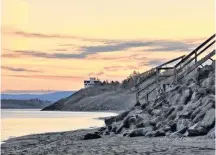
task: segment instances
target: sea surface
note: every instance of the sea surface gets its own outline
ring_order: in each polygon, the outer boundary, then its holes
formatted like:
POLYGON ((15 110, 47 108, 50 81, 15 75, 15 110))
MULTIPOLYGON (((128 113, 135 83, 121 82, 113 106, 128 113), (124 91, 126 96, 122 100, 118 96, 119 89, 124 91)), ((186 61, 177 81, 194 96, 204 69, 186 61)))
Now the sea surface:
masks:
POLYGON ((70 112, 48 111, 40 111, 40 109, 33 110, 33 109, 2 109, 1 112, 1 142, 9 138, 15 137, 32 134, 51 132, 55 132, 66 131, 81 129, 89 128, 100 127, 104 125, 104 121, 101 119, 96 119, 100 117, 115 116, 116 114, 117 113, 105 112, 70 112))

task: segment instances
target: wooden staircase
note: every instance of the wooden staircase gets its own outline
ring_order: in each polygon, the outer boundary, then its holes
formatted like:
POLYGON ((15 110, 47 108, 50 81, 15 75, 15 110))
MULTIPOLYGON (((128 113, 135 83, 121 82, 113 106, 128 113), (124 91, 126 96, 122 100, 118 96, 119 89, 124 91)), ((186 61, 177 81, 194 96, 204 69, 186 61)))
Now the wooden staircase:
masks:
POLYGON ((212 57, 215 55, 215 50, 212 51, 206 55, 202 58, 200 58, 200 55, 203 54, 211 47, 215 44, 215 34, 214 34, 194 50, 186 56, 184 55, 169 61, 154 68, 145 72, 140 75, 140 79, 135 86, 136 96, 137 101, 142 100, 144 97, 146 102, 149 102, 149 95, 154 92, 154 93, 158 93, 159 92, 155 91, 158 87, 158 91, 162 92, 166 91, 166 85, 170 85, 175 84, 185 76, 186 76, 209 59, 213 61, 212 57), (173 66, 169 67, 165 66, 169 64, 178 61, 176 60, 181 60, 173 66))

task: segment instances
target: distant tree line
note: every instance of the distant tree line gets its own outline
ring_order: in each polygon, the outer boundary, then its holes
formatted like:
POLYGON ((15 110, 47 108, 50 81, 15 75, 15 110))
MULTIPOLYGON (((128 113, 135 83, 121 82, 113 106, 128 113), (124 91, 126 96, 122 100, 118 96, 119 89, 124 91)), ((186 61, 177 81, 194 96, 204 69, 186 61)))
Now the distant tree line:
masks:
POLYGON ((140 74, 139 72, 134 70, 129 76, 120 83, 119 81, 115 81, 111 80, 110 83, 108 80, 100 81, 97 77, 97 85, 103 85, 101 86, 106 85, 113 85, 115 86, 120 85, 120 87, 125 88, 131 88, 135 85, 133 84, 136 84, 139 78, 140 74))
POLYGON ((121 84, 122 88, 132 88, 138 81, 140 74, 139 72, 134 70, 132 73, 133 74, 130 74, 127 78, 123 80, 121 84))
POLYGON ((119 81, 113 81, 113 80, 109 82, 108 80, 100 81, 98 78, 97 82, 98 80, 97 84, 100 85, 119 85, 120 84, 119 81))

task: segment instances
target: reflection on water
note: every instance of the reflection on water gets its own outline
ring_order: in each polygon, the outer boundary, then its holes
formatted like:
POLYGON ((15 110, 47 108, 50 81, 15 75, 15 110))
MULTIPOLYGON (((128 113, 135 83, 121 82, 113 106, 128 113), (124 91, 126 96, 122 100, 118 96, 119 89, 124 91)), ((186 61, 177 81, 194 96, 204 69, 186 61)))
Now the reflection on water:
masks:
POLYGON ((40 133, 49 132, 67 131, 72 130, 88 128, 93 127, 99 127, 104 125, 104 121, 96 119, 94 118, 112 116, 116 115, 115 113, 97 112, 65 112, 45 111, 33 110, 29 109, 21 110, 16 110, 8 109, 6 110, 1 110, 1 141, 5 140, 11 137, 23 136, 24 135, 40 133))

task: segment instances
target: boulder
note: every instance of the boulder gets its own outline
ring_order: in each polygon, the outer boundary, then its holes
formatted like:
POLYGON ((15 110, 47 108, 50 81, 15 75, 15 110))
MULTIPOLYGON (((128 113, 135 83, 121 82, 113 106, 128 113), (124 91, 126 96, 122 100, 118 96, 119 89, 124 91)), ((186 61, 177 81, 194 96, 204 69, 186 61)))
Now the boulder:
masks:
POLYGON ((184 111, 183 113, 178 116, 181 118, 187 118, 185 119, 190 118, 191 115, 193 111, 191 110, 192 111, 187 110, 189 111, 184 111))
POLYGON ((213 128, 208 132, 207 137, 211 139, 212 139, 216 138, 215 128, 213 128))
POLYGON ((130 134, 129 132, 129 137, 136 137, 141 136, 145 136, 145 134, 141 128, 139 129, 137 129, 133 130, 130 134))
POLYGON ((185 125, 184 127, 176 131, 175 133, 183 134, 187 131, 187 127, 185 125))
POLYGON ((144 119, 140 114, 136 114, 135 118, 136 116, 136 121, 139 122, 143 121, 144 119))
POLYGON ((190 86, 194 84, 195 82, 195 80, 193 79, 187 79, 185 84, 187 85, 185 86, 190 86))
POLYGON ((210 95, 206 96, 206 97, 202 99, 202 101, 204 104, 204 106, 206 106, 210 104, 211 106, 212 104, 212 108, 214 108, 215 102, 215 96, 213 95, 210 95))
POLYGON ((141 122, 137 124, 136 127, 137 128, 141 128, 145 127, 145 126, 144 122, 141 122))
POLYGON ((161 110, 159 109, 154 109, 152 112, 153 115, 155 116, 159 116, 161 112, 161 110))
POLYGON ((169 125, 172 132, 175 132, 177 127, 176 121, 175 123, 172 119, 171 121, 168 122, 168 126, 169 125))
POLYGON ((213 127, 215 123, 215 109, 213 108, 208 111, 206 113, 200 125, 203 127, 208 129, 213 127))
POLYGON ((177 124, 177 131, 180 130, 184 129, 185 127, 186 129, 193 125, 192 121, 189 119, 178 119, 177 124))
POLYGON ((145 136, 148 137, 153 137, 153 136, 155 133, 155 131, 151 131, 147 132, 145 136))
POLYGON ((170 92, 174 92, 178 90, 181 86, 179 85, 174 85, 170 90, 170 92))
POLYGON ((200 99, 201 95, 201 94, 194 90, 194 91, 191 97, 191 100, 196 101, 200 99))
POLYGON ((171 127, 167 125, 166 124, 163 128, 164 132, 166 132, 171 131, 171 127))
POLYGON ((112 129, 112 125, 108 125, 107 128, 110 132, 112 129))
POLYGON ((110 131, 105 131, 104 135, 110 135, 110 131))
POLYGON ((177 107, 177 111, 179 111, 183 110, 184 106, 182 105, 178 105, 177 107))
POLYGON ((141 105, 141 109, 144 109, 142 110, 146 109, 147 105, 147 103, 145 103, 141 105))
POLYGON ((197 75, 198 73, 197 78, 198 82, 199 81, 208 77, 208 73, 209 74, 211 70, 210 67, 205 66, 204 68, 200 69, 199 68, 197 75))
POLYGON ((208 132, 209 131, 205 128, 200 126, 200 123, 197 123, 195 124, 188 129, 187 128, 188 134, 188 136, 199 136, 206 135, 208 132))
POLYGON ((191 110, 193 111, 202 105, 201 99, 199 99, 197 100, 192 102, 191 105, 192 105, 191 110))
POLYGON ((155 104, 153 108, 154 109, 156 109, 162 107, 162 102, 159 102, 155 104))
POLYGON ((122 120, 129 114, 130 110, 126 110, 128 111, 125 111, 116 116, 115 117, 115 121, 117 122, 122 120))
POLYGON ((123 127, 128 128, 130 128, 131 124, 134 124, 136 120, 136 117, 134 116, 128 116, 124 118, 123 123, 123 127))
POLYGON ((199 111, 201 112, 197 114, 197 115, 193 120, 194 123, 200 122, 203 118, 205 115, 205 111, 199 111))
POLYGON ((154 119, 150 120, 150 125, 155 126, 156 126, 156 125, 160 120, 160 116, 155 117, 154 119))
POLYGON ((128 118, 128 121, 129 127, 135 124, 136 122, 136 117, 134 116, 132 116, 128 118))
POLYGON ((147 132, 149 132, 153 130, 152 127, 147 127, 145 128, 141 128, 133 130, 129 135, 129 137, 136 137, 141 136, 145 136, 147 132))
POLYGON ((162 127, 164 125, 163 122, 162 123, 161 121, 157 123, 155 127, 157 128, 155 129, 158 129, 162 127))
POLYGON ((151 126, 150 121, 144 121, 139 123, 135 126, 138 128, 141 128, 151 126))
POLYGON ((182 94, 181 98, 180 99, 179 104, 181 105, 183 105, 181 104, 186 105, 191 98, 192 95, 192 91, 190 89, 186 89, 182 94))
POLYGON ((208 78, 209 79, 205 80, 206 81, 202 83, 202 86, 207 88, 208 92, 212 94, 215 94, 215 75, 212 73, 210 73, 208 78))
POLYGON ((112 116, 110 117, 105 118, 105 121, 104 119, 106 126, 111 125, 114 121, 115 123, 115 116, 112 116))
POLYGON ((102 131, 106 130, 106 127, 102 127, 97 130, 100 132, 104 132, 102 131))
POLYGON ((99 136, 100 132, 99 131, 95 131, 94 134, 98 134, 99 136))
MULTIPOLYGON (((193 93, 197 92, 197 91, 200 86, 195 83, 197 82, 194 82, 189 85, 190 90, 191 88, 192 94, 191 100, 197 100, 193 97, 196 97, 194 96, 195 94, 193 93)), ((197 97, 198 97, 198 96, 197 95, 197 97)))
POLYGON ((121 132, 124 127, 123 121, 116 129, 115 133, 118 134, 121 132))
POLYGON ((214 79, 210 77, 205 79, 201 82, 201 86, 207 88, 211 87, 212 84, 214 84, 214 79))
POLYGON ((190 118, 190 117, 193 112, 193 108, 192 110, 193 106, 190 102, 189 104, 185 105, 183 110, 180 112, 179 117, 181 118, 185 118, 186 119, 190 118))
POLYGON ((175 95, 171 97, 170 98, 170 103, 169 101, 170 105, 177 105, 179 102, 181 97, 182 97, 180 93, 175 93, 175 95))
POLYGON ((165 117, 167 117, 176 109, 174 107, 170 107, 166 113, 165 112, 165 117))
POLYGON ((116 134, 114 132, 110 132, 109 135, 110 136, 114 136, 116 134))
POLYGON ((153 135, 153 137, 156 137, 165 136, 165 132, 161 129, 157 130, 156 130, 153 135))
POLYGON ((165 133, 166 134, 164 135, 169 137, 172 133, 173 132, 169 131, 165 133))
POLYGON ((169 120, 174 120, 176 118, 177 114, 177 110, 175 110, 166 118, 169 120))
POLYGON ((206 107, 209 103, 210 104, 212 105, 213 102, 214 105, 215 101, 215 94, 208 94, 204 97, 203 97, 202 102, 202 104, 203 102, 206 107))
POLYGON ((115 126, 113 126, 111 132, 112 132, 116 133, 117 129, 117 127, 115 126))
POLYGON ((197 116, 197 115, 202 109, 202 107, 199 107, 195 109, 192 113, 190 118, 193 119, 197 116))
POLYGON ((122 134, 124 135, 122 136, 128 136, 130 134, 126 132, 122 134))
POLYGON ((119 122, 114 122, 112 125, 111 132, 116 132, 117 129, 120 124, 119 122))
POLYGON ((141 106, 141 104, 138 100, 134 106, 136 107, 137 106, 141 106))
POLYGON ((161 129, 155 131, 151 130, 153 131, 148 131, 145 136, 148 137, 157 137, 164 136, 167 134, 161 129))
POLYGON ((208 104, 209 105, 203 106, 201 108, 201 110, 196 116, 193 120, 194 123, 200 122, 203 118, 208 110, 212 108, 213 107, 213 103, 212 102, 208 104))
POLYGON ((89 133, 85 135, 84 136, 83 140, 94 139, 102 138, 101 137, 99 134, 95 133, 89 133))
POLYGON ((183 135, 184 137, 188 137, 189 134, 187 130, 183 135))
POLYGON ((152 110, 153 112, 153 108, 149 108, 147 111, 147 112, 149 115, 153 115, 152 110))
POLYGON ((173 132, 175 133, 172 133, 168 136, 171 138, 182 138, 183 136, 183 135, 177 132, 173 132))

